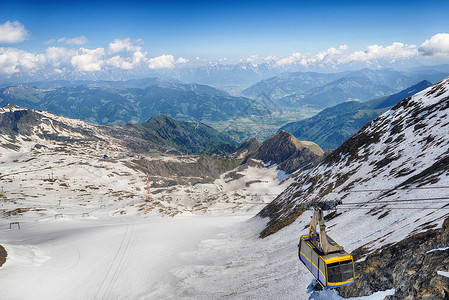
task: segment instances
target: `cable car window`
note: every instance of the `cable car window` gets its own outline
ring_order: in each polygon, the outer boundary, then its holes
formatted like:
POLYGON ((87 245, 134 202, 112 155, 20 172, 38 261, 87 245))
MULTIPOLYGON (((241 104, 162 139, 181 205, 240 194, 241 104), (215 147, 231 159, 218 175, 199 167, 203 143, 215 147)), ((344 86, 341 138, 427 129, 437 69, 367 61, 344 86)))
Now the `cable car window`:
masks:
POLYGON ((332 283, 342 282, 346 281, 352 278, 353 278, 353 271, 352 262, 353 261, 349 260, 348 261, 336 262, 337 263, 328 264, 327 269, 328 267, 328 282, 334 282, 332 283))

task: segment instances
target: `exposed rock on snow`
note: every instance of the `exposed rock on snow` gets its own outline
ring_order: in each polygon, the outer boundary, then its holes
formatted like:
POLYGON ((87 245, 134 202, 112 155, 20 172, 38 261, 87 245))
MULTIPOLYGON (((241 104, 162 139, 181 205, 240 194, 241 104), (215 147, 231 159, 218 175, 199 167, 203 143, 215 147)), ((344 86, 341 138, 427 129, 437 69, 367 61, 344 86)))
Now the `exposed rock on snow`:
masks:
POLYGON ((260 145, 260 144, 256 138, 251 138, 238 147, 238 148, 231 156, 231 157, 239 159, 243 159, 244 158, 248 155, 251 154, 257 150, 260 145))
POLYGON ((4 247, 0 245, 0 267, 6 262, 7 256, 7 252, 4 247))
POLYGON ((272 137, 263 142, 253 154, 246 157, 244 163, 251 159, 261 160, 264 163, 269 165, 276 164, 278 169, 290 173, 302 169, 309 168, 315 164, 323 158, 324 152, 318 145, 312 142, 298 140, 291 134, 285 131, 280 131, 272 137))
MULTIPOLYGON (((449 245, 449 218, 447 218, 440 229, 432 230, 414 235, 395 244, 384 247, 367 256, 365 260, 355 264, 355 284, 339 288, 340 295, 347 297, 362 296, 369 295, 377 291, 395 288, 395 293, 385 299, 393 300, 406 299, 404 300, 423 299, 435 300, 449 298, 449 278, 436 276, 438 271, 449 271, 449 249, 438 251, 428 250, 449 245)), ((364 248, 359 248, 353 251, 354 259, 360 258, 364 248)))

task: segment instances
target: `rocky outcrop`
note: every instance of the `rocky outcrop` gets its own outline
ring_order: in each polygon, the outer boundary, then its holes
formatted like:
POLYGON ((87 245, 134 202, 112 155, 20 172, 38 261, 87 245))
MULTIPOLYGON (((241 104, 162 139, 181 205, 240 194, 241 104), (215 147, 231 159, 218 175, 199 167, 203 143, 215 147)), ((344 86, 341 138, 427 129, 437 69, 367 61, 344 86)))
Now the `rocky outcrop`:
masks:
POLYGON ((267 164, 277 164, 279 169, 289 173, 312 166, 314 162, 318 161, 323 156, 324 152, 319 146, 312 142, 302 141, 297 140, 293 135, 285 131, 280 131, 275 135, 262 143, 255 153, 246 157, 244 163, 248 162, 251 159, 259 160, 267 164))
POLYGON ((6 262, 7 254, 7 252, 4 247, 0 245, 0 267, 6 262))
MULTIPOLYGON (((432 300, 449 299, 449 278, 438 274, 437 271, 449 272, 449 217, 444 222, 441 229, 431 230, 411 236, 395 244, 386 246, 367 256, 365 260, 355 263, 355 284, 339 288, 340 295, 344 297, 357 297, 370 295, 377 291, 395 289, 394 295, 386 297, 390 300, 398 300, 427 299, 432 300)), ((353 253, 355 261, 363 257, 364 247, 356 249, 353 253)))
POLYGON ((235 152, 231 154, 232 159, 233 158, 244 158, 248 155, 252 154, 253 153, 259 148, 260 144, 256 138, 251 138, 239 146, 235 152))
POLYGON ((138 169, 142 172, 149 171, 149 178, 152 183, 151 188, 159 188, 177 185, 191 185, 199 181, 204 182, 212 182, 222 174, 238 167, 242 161, 241 159, 231 159, 205 155, 198 156, 184 156, 162 157, 158 159, 146 160, 133 160, 129 167, 138 169))

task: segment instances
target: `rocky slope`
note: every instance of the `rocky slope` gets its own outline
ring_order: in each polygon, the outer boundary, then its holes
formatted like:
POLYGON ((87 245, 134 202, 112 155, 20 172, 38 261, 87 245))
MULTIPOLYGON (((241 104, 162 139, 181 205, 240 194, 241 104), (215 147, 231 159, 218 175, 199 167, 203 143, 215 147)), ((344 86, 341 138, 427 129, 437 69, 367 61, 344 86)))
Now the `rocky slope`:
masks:
MULTIPOLYGON (((309 214, 304 207, 306 203, 315 201, 342 200, 342 204, 328 221, 329 235, 337 235, 347 250, 363 249, 359 258, 368 260, 369 256, 379 250, 392 251, 387 245, 395 244, 411 236, 428 230, 441 228, 444 220, 449 217, 447 192, 449 188, 449 143, 447 137, 449 122, 449 77, 442 81, 402 101, 390 110, 368 124, 336 150, 326 157, 324 161, 313 169, 293 174, 296 181, 259 213, 258 217, 267 218, 267 225, 260 235, 264 237, 279 231, 291 223, 300 224, 308 223, 309 214)), ((417 283, 417 292, 424 292, 428 283, 434 278, 433 270, 422 267, 420 275, 422 282, 417 283)), ((403 287, 394 280, 392 285, 398 290, 394 297, 413 297, 414 290, 412 286, 403 287)), ((369 285, 369 289, 360 289, 357 293, 380 290, 387 285, 374 286, 383 276, 370 285, 368 281, 360 284, 369 285)), ((412 261, 414 257, 411 252, 404 256, 399 264, 407 264, 408 260, 412 261)), ((393 265, 387 266, 383 265, 383 270, 378 270, 379 274, 391 272, 393 265)), ((364 271, 362 266, 361 278, 371 271, 369 267, 364 271)), ((399 268, 397 273, 391 276, 400 278, 401 272, 399 268)), ((414 274, 409 283, 415 286, 414 274)), ((428 251, 424 246, 416 251, 428 251)), ((429 247, 438 245, 429 242, 429 247)))
POLYGON ((289 174, 295 171, 309 167, 310 168, 312 164, 316 163, 324 156, 324 151, 319 146, 312 142, 298 140, 292 135, 285 131, 281 131, 276 134, 261 144, 254 153, 246 157, 244 163, 246 163, 250 160, 259 160, 268 165, 276 165, 278 169, 282 170, 289 174))
POLYGON ((4 134, 12 141, 2 146, 17 147, 14 143, 17 137, 28 139, 32 137, 40 139, 64 141, 68 144, 78 142, 89 143, 99 143, 98 148, 103 151, 107 149, 104 144, 109 143, 119 145, 130 152, 139 153, 145 153, 157 151, 162 152, 183 153, 188 152, 192 154, 209 153, 217 153, 221 154, 232 153, 236 148, 234 142, 227 136, 206 125, 199 123, 179 122, 166 116, 161 116, 152 118, 142 125, 136 124, 112 125, 95 125, 59 116, 46 112, 41 112, 30 109, 22 108, 9 104, 2 108, 0 116, 0 133, 4 134))
POLYGON ((260 144, 256 138, 251 138, 240 145, 237 149, 232 155, 233 158, 238 158, 242 159, 249 155, 253 153, 259 148, 260 144))
MULTIPOLYGON (((440 299, 449 299, 449 277, 439 276, 438 272, 449 272, 449 218, 445 219, 442 228, 428 231, 414 235, 392 245, 386 246, 367 256, 365 260, 355 263, 355 272, 356 276, 354 284, 338 289, 341 296, 348 297, 369 295, 377 291, 395 288, 394 296, 388 296, 387 300, 440 299)), ((355 261, 362 258, 363 247, 353 251, 355 261)))

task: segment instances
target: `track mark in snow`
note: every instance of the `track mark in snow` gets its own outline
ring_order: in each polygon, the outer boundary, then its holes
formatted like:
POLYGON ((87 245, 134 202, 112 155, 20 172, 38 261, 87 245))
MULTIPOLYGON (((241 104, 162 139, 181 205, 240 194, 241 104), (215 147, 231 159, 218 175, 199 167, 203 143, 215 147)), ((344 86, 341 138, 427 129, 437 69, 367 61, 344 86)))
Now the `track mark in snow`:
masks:
POLYGON ((135 224, 126 224, 126 229, 118 249, 102 282, 94 299, 110 299, 109 295, 117 286, 116 282, 124 263, 128 261, 136 244, 137 240, 138 229, 135 224))

